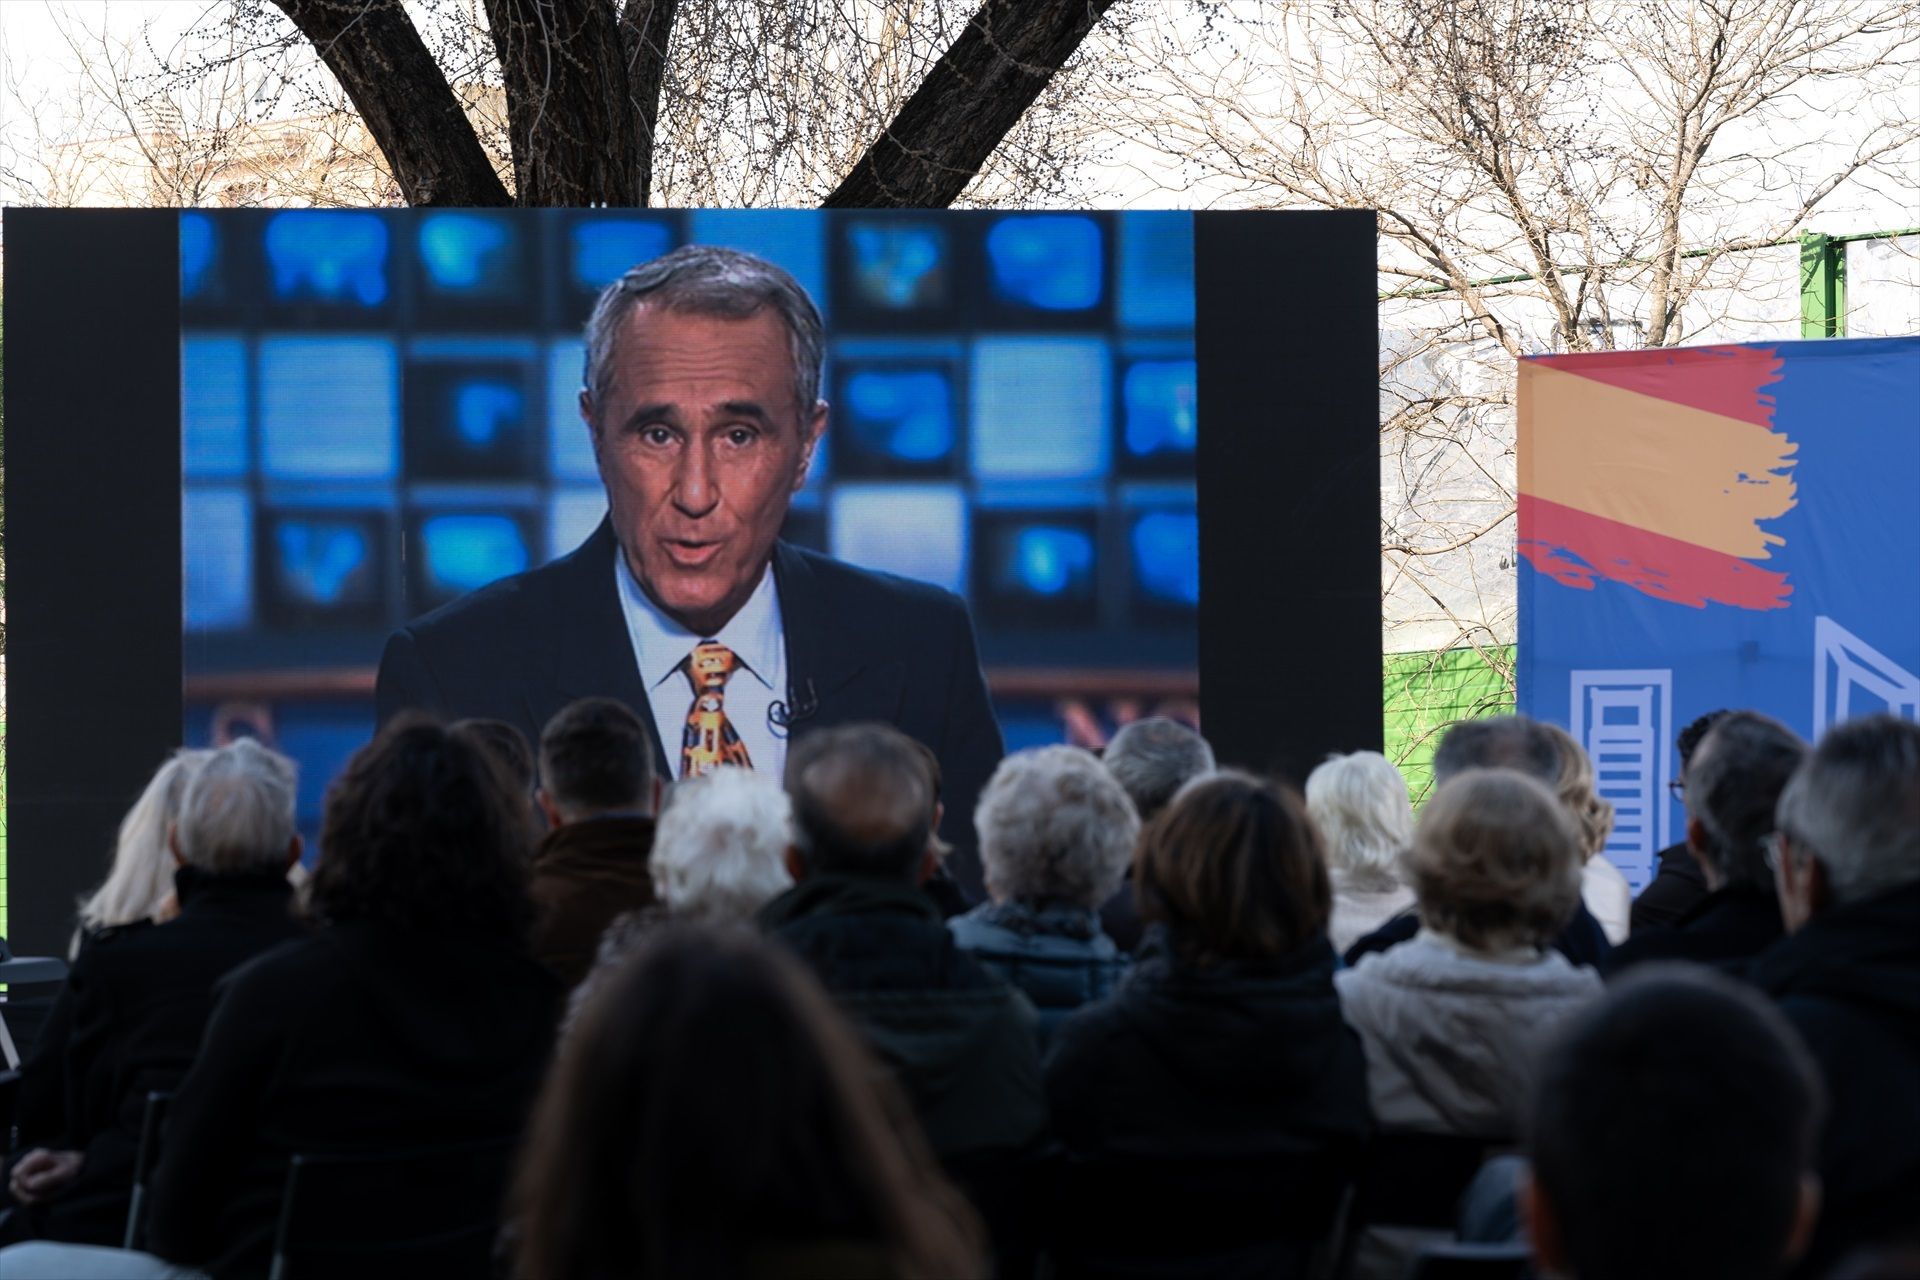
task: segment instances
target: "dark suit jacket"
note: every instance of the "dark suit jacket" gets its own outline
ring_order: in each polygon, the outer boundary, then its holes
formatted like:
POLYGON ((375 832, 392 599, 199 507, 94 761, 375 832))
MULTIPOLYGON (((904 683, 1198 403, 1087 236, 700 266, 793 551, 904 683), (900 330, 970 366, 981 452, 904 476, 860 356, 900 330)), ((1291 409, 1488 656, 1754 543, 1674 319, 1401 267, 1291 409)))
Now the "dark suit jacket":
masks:
MULTIPOLYGON (((1005 748, 990 704, 967 609, 958 597, 936 587, 854 567, 781 542, 774 548, 773 567, 784 625, 793 739, 829 727, 864 721, 888 722, 933 749, 942 765, 946 815, 941 836, 956 847, 956 874, 965 888, 977 895, 981 887, 971 819, 977 796, 1005 748)), ((422 708, 450 717, 493 717, 516 725, 535 743, 550 716, 581 696, 613 696, 631 705, 651 732, 654 723, 644 683, 637 668, 614 577, 615 537, 605 521, 580 548, 550 565, 497 582, 418 619, 390 636, 380 664, 376 697, 381 723, 405 708, 422 708)), ((673 776, 665 749, 656 741, 656 764, 664 778, 673 776)))
POLYGON ((656 825, 652 816, 609 815, 570 822, 548 833, 535 855, 529 889, 537 911, 530 941, 530 954, 570 987, 577 986, 594 966, 602 935, 615 917, 655 904, 649 860, 656 825))

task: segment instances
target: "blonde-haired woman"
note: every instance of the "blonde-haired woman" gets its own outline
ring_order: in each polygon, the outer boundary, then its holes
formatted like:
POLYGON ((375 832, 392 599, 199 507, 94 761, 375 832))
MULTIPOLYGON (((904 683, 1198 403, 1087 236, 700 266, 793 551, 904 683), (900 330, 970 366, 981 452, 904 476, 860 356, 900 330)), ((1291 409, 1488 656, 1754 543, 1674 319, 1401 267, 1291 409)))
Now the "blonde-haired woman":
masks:
POLYGON ((178 749, 158 770, 120 825, 108 877, 79 905, 79 926, 69 949, 70 958, 76 956, 83 942, 109 929, 168 918, 177 909, 173 899, 175 865, 167 842, 186 790, 213 752, 205 749, 178 749))
POLYGON ((1628 938, 1633 894, 1627 879, 1602 852, 1613 830, 1614 812, 1612 804, 1597 794, 1594 766, 1587 752, 1564 730, 1553 724, 1544 725, 1554 742, 1560 766, 1555 788, 1559 800, 1576 822, 1585 856, 1582 868, 1582 899, 1611 944, 1618 945, 1628 938))
POLYGON ((1414 822, 1407 784, 1399 769, 1379 752, 1361 751, 1329 758, 1310 773, 1305 786, 1306 806, 1325 843, 1334 893, 1328 935, 1336 953, 1343 953, 1356 942, 1414 903, 1413 893, 1400 876, 1400 861, 1411 840, 1414 822))

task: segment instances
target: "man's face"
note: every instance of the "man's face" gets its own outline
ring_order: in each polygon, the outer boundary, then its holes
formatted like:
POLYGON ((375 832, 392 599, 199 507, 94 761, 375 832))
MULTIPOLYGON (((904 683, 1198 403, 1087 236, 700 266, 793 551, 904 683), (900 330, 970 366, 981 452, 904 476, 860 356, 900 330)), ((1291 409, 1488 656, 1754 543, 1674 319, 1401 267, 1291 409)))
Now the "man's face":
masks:
POLYGON ((690 630, 712 636, 743 606, 762 576, 794 492, 802 486, 827 415, 823 403, 803 417, 796 408, 789 330, 771 307, 742 320, 686 314, 642 304, 630 312, 616 333, 603 404, 581 397, 618 542, 637 581, 659 607, 690 630))

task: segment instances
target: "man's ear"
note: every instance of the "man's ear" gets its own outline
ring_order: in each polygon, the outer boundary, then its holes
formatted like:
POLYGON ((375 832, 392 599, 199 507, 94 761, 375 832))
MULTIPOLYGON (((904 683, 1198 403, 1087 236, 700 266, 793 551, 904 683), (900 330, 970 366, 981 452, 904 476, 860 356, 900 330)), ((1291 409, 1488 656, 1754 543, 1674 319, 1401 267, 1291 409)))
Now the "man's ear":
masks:
POLYGON ((1785 1247, 1784 1261, 1793 1262, 1801 1258, 1810 1244, 1818 1219, 1823 1200, 1823 1187, 1817 1172, 1807 1171, 1801 1177, 1794 1218, 1785 1247))
POLYGON ((1689 850, 1697 855, 1704 854, 1711 846, 1711 839, 1703 823, 1699 818, 1689 813, 1685 825, 1685 842, 1689 850))
POLYGON ((1805 901, 1812 915, 1819 915, 1833 905, 1833 893, 1831 879, 1826 865, 1816 857, 1806 857, 1801 872, 1805 882, 1805 901))
POLYGON ((924 852, 917 873, 916 884, 924 885, 938 873, 941 863, 941 855, 937 848, 930 842, 928 847, 924 852))
POLYGON ((597 465, 600 461, 600 438, 595 421, 594 403, 588 389, 582 388, 578 395, 577 403, 579 415, 586 428, 597 465))
POLYGON ((169 824, 166 843, 173 862, 176 867, 182 867, 186 865, 186 861, 181 851, 178 835, 177 823, 169 824))
POLYGON ((286 866, 289 871, 300 862, 304 847, 303 838, 297 833, 291 837, 288 845, 286 866))
POLYGON ((535 803, 546 820, 548 827, 556 830, 566 824, 560 812, 544 788, 536 788, 534 795, 535 803))
POLYGON ((1564 1274, 1567 1266, 1565 1247, 1557 1217, 1528 1165, 1518 1174, 1516 1190, 1517 1208, 1536 1260, 1543 1271, 1564 1274))
POLYGON ((785 850, 785 865, 792 878, 797 884, 806 878, 806 863, 799 849, 790 843, 785 850))
POLYGON ((802 442, 799 462, 792 485, 792 491, 798 492, 807 481, 818 445, 826 429, 830 407, 826 401, 818 400, 811 414, 800 423, 802 442))

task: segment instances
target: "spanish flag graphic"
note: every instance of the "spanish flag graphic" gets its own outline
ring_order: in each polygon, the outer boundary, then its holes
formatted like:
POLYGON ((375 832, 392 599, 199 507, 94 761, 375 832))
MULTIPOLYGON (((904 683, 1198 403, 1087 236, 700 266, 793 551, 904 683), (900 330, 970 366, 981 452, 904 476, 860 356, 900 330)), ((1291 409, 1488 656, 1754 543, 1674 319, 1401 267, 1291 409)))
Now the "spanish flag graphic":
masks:
POLYGON ((1770 347, 1727 346, 1536 357, 1522 361, 1518 375, 1519 551, 1540 572, 1565 586, 1590 590, 1604 577, 1658 599, 1701 609, 1712 603, 1750 610, 1784 609, 1794 589, 1786 574, 1766 566, 1784 539, 1768 525, 1796 506, 1795 443, 1773 428, 1774 399, 1765 389, 1780 379, 1783 362, 1770 347))

